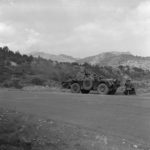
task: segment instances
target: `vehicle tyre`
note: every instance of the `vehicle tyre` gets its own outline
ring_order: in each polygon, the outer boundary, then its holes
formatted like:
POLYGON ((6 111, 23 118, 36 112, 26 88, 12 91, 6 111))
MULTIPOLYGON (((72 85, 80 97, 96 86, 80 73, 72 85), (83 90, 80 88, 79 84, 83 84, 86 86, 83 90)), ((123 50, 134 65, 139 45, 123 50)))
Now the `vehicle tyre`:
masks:
POLYGON ((82 89, 81 91, 83 94, 87 94, 91 91, 87 90, 82 89))
POLYGON ((71 92, 74 93, 80 93, 80 85, 77 83, 73 83, 71 86, 71 92))
POLYGON ((104 83, 102 83, 98 85, 97 90, 99 94, 105 95, 109 93, 109 89, 108 86, 104 83))
POLYGON ((83 81, 83 89, 86 90, 90 90, 91 89, 93 85, 93 81, 90 79, 86 79, 84 80, 83 81))

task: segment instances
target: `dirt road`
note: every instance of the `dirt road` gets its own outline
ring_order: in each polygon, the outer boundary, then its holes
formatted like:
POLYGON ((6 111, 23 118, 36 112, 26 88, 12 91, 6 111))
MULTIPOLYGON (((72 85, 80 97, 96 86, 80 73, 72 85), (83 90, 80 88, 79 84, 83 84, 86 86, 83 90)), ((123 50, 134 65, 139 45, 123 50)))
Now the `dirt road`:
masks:
POLYGON ((104 133, 114 135, 133 140, 139 141, 143 141, 150 144, 150 98, 145 96, 114 96, 88 95, 79 94, 63 93, 38 92, 20 91, 14 91, 2 90, 0 93, 0 105, 12 108, 24 112, 38 115, 41 117, 45 117, 65 122, 80 125, 87 128, 96 130, 104 133))

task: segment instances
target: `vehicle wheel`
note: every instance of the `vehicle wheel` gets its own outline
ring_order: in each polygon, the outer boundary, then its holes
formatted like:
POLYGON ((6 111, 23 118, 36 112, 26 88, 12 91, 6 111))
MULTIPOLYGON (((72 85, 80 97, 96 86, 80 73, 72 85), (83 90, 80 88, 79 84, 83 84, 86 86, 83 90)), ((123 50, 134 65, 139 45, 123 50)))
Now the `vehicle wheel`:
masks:
POLYGON ((71 86, 71 92, 74 93, 80 93, 80 85, 77 83, 73 83, 71 86))
POLYGON ((87 90, 82 89, 81 91, 83 94, 87 94, 91 91, 87 90))
POLYGON ((83 88, 84 90, 88 90, 88 91, 92 88, 93 84, 93 81, 90 79, 87 79, 83 80, 83 88))
POLYGON ((109 90, 108 86, 104 83, 102 83, 98 85, 97 89, 98 93, 104 95, 108 94, 109 90))

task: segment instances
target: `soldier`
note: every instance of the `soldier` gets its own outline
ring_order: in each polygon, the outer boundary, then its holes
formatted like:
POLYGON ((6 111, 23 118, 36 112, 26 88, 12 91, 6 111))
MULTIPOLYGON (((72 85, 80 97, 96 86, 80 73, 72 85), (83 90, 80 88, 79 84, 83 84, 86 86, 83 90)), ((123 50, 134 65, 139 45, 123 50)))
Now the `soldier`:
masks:
POLYGON ((132 84, 131 79, 127 79, 125 83, 125 89, 124 93, 125 95, 136 94, 135 91, 135 89, 133 83, 132 84))
POLYGON ((85 73, 85 68, 83 67, 81 67, 79 72, 77 73, 76 78, 77 80, 82 81, 85 77, 86 71, 85 73))

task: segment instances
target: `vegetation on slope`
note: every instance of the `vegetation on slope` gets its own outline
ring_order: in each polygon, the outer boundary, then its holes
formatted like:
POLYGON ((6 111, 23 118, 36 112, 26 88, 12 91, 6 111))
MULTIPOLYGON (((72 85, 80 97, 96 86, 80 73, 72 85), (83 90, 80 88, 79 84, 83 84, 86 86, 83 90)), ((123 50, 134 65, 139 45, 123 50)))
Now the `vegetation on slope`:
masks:
POLYGON ((129 76, 133 79, 139 80, 144 79, 149 79, 150 77, 150 71, 135 67, 124 66, 114 67, 116 68, 109 66, 103 66, 103 67, 96 65, 91 65, 87 63, 81 64, 83 65, 73 62, 75 63, 70 63, 64 62, 60 63, 56 61, 48 60, 39 57, 37 58, 32 57, 34 56, 23 55, 18 52, 14 52, 12 51, 7 47, 1 47, 0 50, 0 85, 6 87, 12 87, 21 88, 26 85, 38 85, 51 86, 55 86, 55 83, 59 83, 62 81, 70 79, 75 77, 77 72, 80 71, 81 66, 86 68, 86 69, 96 73, 104 77, 109 78, 117 78, 123 80, 121 79, 125 76, 129 76))

